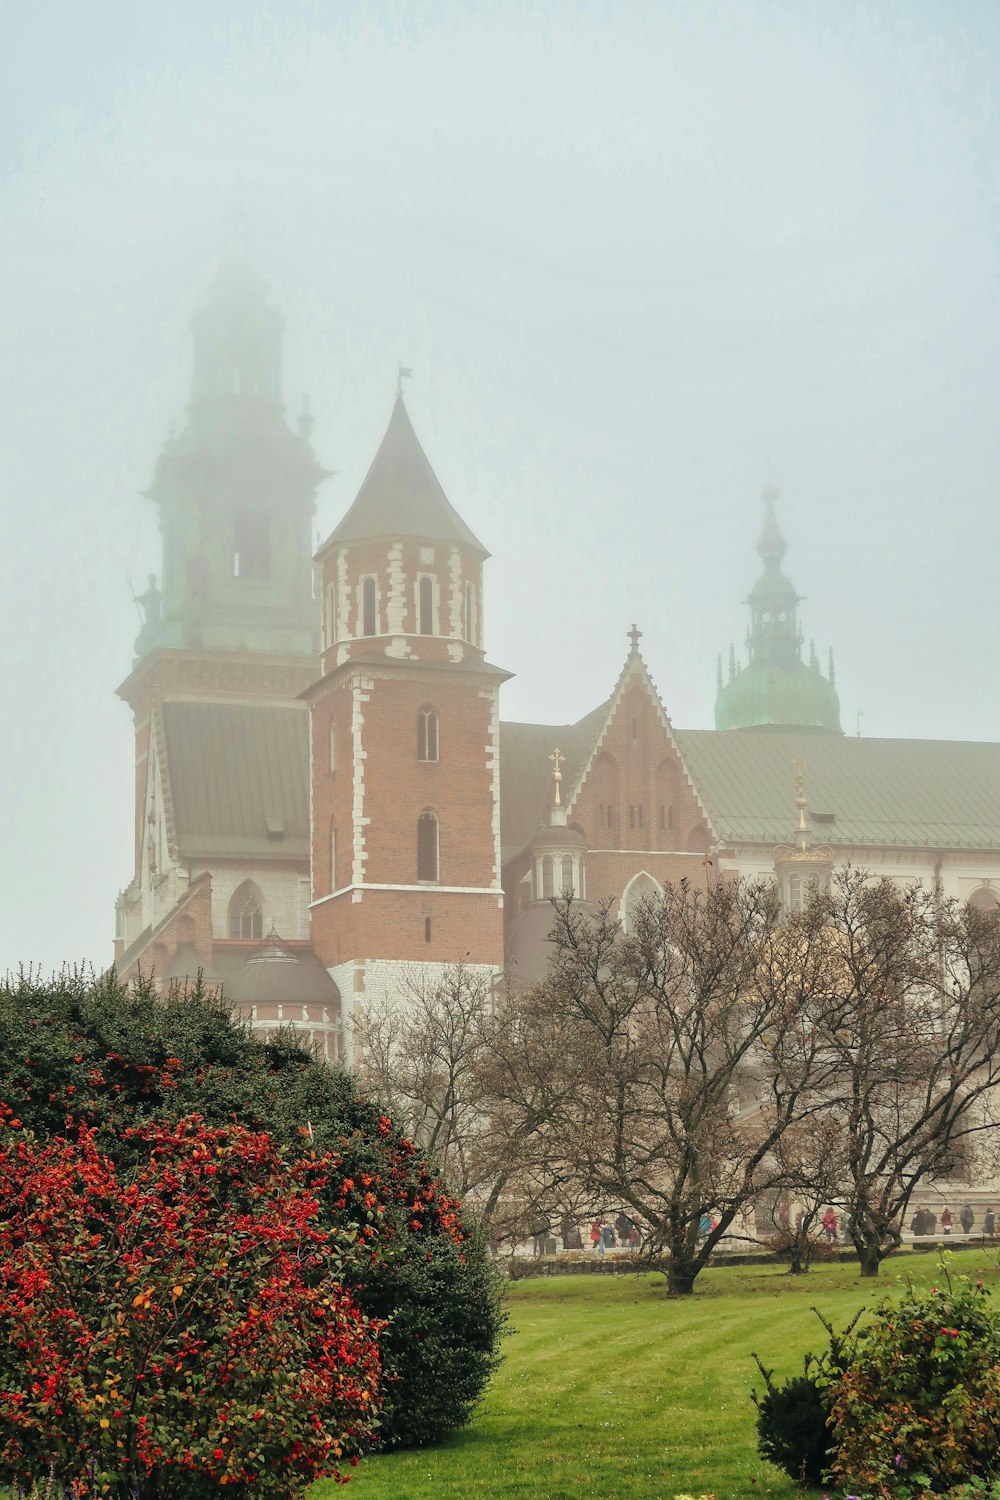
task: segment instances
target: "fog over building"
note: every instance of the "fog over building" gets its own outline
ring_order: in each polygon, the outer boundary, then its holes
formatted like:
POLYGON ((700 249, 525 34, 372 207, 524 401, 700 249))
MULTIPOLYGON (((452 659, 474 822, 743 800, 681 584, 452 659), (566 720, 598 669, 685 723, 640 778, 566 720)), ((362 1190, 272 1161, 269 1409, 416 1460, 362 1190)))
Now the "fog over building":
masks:
MULTIPOLYGON (((186 423, 162 448, 147 496, 158 512, 163 556, 140 601, 145 618, 120 695, 132 710, 135 730, 135 872, 118 899, 115 956, 122 973, 151 968, 162 983, 203 973, 261 1028, 292 1021, 348 1061, 366 1001, 393 995, 415 968, 432 973, 458 961, 526 983, 544 972, 552 897, 566 891, 589 903, 612 901, 626 925, 632 903, 671 880, 713 881, 729 873, 780 880, 784 901, 795 908, 816 874, 848 862, 986 906, 1000 905, 1000 744, 867 738, 843 733, 831 651, 826 672, 804 633, 775 494, 765 493, 758 551, 764 569, 749 591, 747 646, 719 665, 714 729, 679 729, 670 718, 670 682, 654 683, 644 660, 642 630, 623 621, 621 671, 589 713, 571 723, 559 714, 559 681, 551 682, 552 722, 504 722, 500 697, 512 670, 530 675, 534 663, 489 660, 489 553, 510 543, 502 533, 479 540, 461 516, 466 496, 446 495, 408 415, 400 377, 384 435, 357 496, 313 557, 310 538, 317 488, 326 472, 312 449, 309 409, 290 427, 282 403, 282 325, 263 284, 239 261, 225 265, 194 318, 194 372, 186 423)), ((553 553, 550 591, 575 588, 553 553)), ((736 633, 742 605, 735 599, 727 614, 736 633)))

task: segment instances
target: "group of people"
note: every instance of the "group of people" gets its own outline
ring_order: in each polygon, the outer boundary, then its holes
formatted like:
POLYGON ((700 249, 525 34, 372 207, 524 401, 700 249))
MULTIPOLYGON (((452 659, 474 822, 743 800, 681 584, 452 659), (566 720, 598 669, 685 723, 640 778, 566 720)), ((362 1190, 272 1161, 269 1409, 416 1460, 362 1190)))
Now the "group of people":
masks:
POLYGON ((603 1256, 607 1250, 618 1247, 632 1249, 638 1248, 640 1241, 639 1231, 634 1221, 621 1211, 612 1223, 596 1218, 591 1222, 589 1234, 591 1247, 597 1254, 603 1256))
MULTIPOLYGON (((911 1220, 910 1229, 911 1233, 919 1237, 934 1236, 938 1231, 939 1223, 942 1236, 951 1236, 954 1228, 954 1219, 949 1206, 946 1203, 941 1212, 939 1222, 933 1211, 918 1205, 911 1220)), ((968 1235, 973 1232, 976 1220, 975 1211, 967 1202, 960 1211, 958 1218, 962 1233, 968 1235)), ((986 1211, 983 1222, 983 1235, 988 1238, 996 1238, 996 1210, 991 1206, 986 1211)))

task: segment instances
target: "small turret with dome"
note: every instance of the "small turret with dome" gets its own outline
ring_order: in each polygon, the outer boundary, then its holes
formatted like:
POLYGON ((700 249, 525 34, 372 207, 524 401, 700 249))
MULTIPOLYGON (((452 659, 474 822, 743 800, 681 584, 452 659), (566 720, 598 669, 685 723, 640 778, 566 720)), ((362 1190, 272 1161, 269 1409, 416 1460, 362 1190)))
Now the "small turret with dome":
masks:
POLYGON ((718 730, 751 728, 808 729, 841 733, 839 700, 835 686, 832 653, 827 677, 821 672, 815 646, 811 644, 809 665, 802 660, 803 638, 798 624, 797 607, 801 597, 780 569, 786 546, 775 516, 776 491, 764 491, 765 519, 757 547, 765 568, 750 592, 751 627, 747 637, 749 660, 743 667, 737 664, 735 652, 730 648, 728 681, 723 681, 720 657, 715 719, 718 730))

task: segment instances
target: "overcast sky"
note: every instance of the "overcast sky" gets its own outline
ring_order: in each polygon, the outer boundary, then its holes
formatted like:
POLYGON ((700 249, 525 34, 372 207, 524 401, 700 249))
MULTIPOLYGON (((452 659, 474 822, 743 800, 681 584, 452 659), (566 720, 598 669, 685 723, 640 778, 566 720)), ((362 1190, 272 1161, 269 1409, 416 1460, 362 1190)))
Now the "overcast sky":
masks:
POLYGON ((0 964, 110 959, 115 895, 131 879, 132 729, 114 688, 127 674, 139 621, 126 582, 160 570, 155 514, 143 491, 171 419, 182 419, 190 382, 189 320, 219 260, 233 207, 245 210, 254 257, 286 315, 285 396, 292 416, 308 391, 315 411, 314 447, 335 476, 324 486, 316 529, 326 534, 351 501, 389 418, 397 360, 415 369, 407 400, 416 429, 451 499, 491 552, 485 596, 489 657, 517 674, 506 690, 505 717, 567 721, 604 699, 619 673, 632 620, 669 714, 681 728, 712 725, 716 654, 744 636, 764 484, 774 483, 805 635, 835 649, 845 730, 873 735, 1000 739, 998 215, 1000 5, 994 0, 565 4, 376 4, 187 0, 10 0, 0 7, 2 614, 4 723, 0 743, 0 964))

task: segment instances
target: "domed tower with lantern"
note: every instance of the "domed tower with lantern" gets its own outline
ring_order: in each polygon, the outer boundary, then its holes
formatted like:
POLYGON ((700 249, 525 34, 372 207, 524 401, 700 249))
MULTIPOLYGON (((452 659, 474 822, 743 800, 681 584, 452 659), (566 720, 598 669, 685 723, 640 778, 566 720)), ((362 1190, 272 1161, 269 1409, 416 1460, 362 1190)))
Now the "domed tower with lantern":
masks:
POLYGON ((499 686, 509 675, 486 661, 483 644, 482 565, 488 554, 447 498, 417 438, 399 391, 387 428, 358 496, 318 553, 323 603, 322 677, 309 691, 312 750, 312 875, 311 936, 314 949, 359 1020, 367 998, 392 999, 455 962, 499 973, 504 962, 499 809, 499 686))
POLYGON ((715 715, 716 729, 813 729, 841 734, 839 701, 835 685, 832 651, 827 676, 822 673, 815 648, 811 643, 808 666, 802 659, 803 639, 796 614, 800 598, 790 580, 782 573, 781 565, 786 546, 775 516, 776 491, 767 490, 764 494, 766 513, 757 548, 765 567, 747 599, 752 618, 747 639, 748 663, 738 666, 734 649, 730 648, 728 680, 724 680, 720 657, 715 715))

